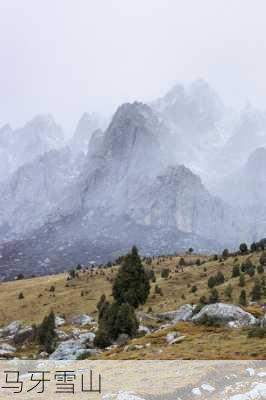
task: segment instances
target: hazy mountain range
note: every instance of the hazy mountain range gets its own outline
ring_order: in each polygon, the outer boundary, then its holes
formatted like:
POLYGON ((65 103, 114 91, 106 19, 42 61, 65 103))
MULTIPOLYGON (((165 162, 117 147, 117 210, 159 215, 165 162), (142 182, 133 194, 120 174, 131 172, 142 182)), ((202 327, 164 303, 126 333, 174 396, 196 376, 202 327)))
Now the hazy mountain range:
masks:
POLYGON ((178 84, 163 97, 149 104, 137 103, 120 105, 106 130, 101 119, 93 114, 85 113, 81 118, 71 140, 66 141, 62 130, 51 116, 38 116, 22 128, 13 130, 7 125, 0 129, 0 265, 0 272, 2 279, 22 272, 26 274, 39 274, 67 269, 74 264, 94 262, 101 263, 115 258, 133 244, 137 244, 143 254, 171 253, 192 247, 199 251, 212 251, 227 247, 232 248, 241 241, 251 242, 265 236, 266 218, 266 113, 248 106, 240 113, 226 106, 215 92, 203 81, 196 81, 186 88, 178 84))

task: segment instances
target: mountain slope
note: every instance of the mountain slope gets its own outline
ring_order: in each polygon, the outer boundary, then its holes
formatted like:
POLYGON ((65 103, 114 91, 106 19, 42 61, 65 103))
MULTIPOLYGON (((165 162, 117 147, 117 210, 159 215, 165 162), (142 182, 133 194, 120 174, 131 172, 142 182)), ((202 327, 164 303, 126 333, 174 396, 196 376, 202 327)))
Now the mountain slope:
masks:
MULTIPOLYGON (((81 262, 85 263, 92 259, 101 262, 114 258, 134 244, 138 245, 143 253, 148 254, 169 253, 192 246, 202 251, 218 248, 218 243, 212 240, 213 235, 221 230, 220 226, 224 221, 223 217, 226 213, 222 204, 210 195, 197 177, 184 167, 167 168, 167 158, 160 141, 161 137, 168 134, 166 129, 149 106, 140 103, 124 104, 119 108, 106 132, 97 131, 91 138, 88 154, 80 175, 69 181, 66 175, 72 171, 71 163, 62 175, 55 177, 58 181, 56 192, 50 197, 49 193, 40 194, 41 201, 49 203, 49 207, 43 207, 42 226, 38 226, 38 209, 42 210, 42 205, 38 203, 38 182, 33 178, 34 184, 30 198, 36 197, 36 204, 30 204, 35 222, 34 230, 24 235, 18 240, 2 245, 0 264, 3 270, 10 263, 16 271, 27 263, 29 273, 35 269, 40 273, 54 270, 60 266, 81 262), (213 225, 210 230, 209 223, 213 225)), ((55 157, 54 162, 49 172, 63 168, 67 163, 64 158, 60 168, 60 158, 55 157)), ((24 226, 29 210, 26 205, 27 212, 18 219, 18 226, 24 226)), ((13 192, 21 186, 14 184, 9 199, 20 195, 13 192)), ((36 174, 46 177, 45 170, 36 174)), ((10 207, 10 219, 14 208, 10 207)), ((25 194, 21 201, 28 199, 25 194)), ((49 184, 53 185, 53 181, 49 179, 49 184)))

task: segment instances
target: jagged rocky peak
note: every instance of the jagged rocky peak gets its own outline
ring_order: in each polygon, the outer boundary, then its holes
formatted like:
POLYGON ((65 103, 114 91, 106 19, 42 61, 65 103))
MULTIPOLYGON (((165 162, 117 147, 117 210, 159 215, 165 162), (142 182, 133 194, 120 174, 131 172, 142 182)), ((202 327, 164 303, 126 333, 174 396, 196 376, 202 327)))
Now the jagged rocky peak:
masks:
POLYGON ((93 132, 100 128, 101 126, 100 118, 94 113, 90 113, 86 112, 81 117, 79 121, 71 142, 71 147, 74 152, 79 153, 77 152, 82 152, 86 154, 88 150, 88 145, 92 136, 93 132))
POLYGON ((161 163, 162 159, 162 150, 160 144, 160 138, 164 133, 164 128, 154 112, 148 105, 138 102, 131 103, 126 103, 119 107, 112 120, 105 134, 103 145, 105 155, 109 161, 114 160, 118 161, 127 171, 135 169, 136 171, 140 169, 145 173, 145 168, 149 169, 161 163))
POLYGON ((249 157, 246 165, 246 169, 256 174, 259 173, 263 173, 265 176, 266 166, 266 148, 264 147, 260 147, 255 150, 251 153, 249 157))
POLYGON ((239 119, 232 136, 229 141, 228 144, 229 151, 236 150, 246 157, 250 152, 261 146, 266 145, 266 112, 257 109, 252 107, 251 105, 247 104, 241 113, 239 119))
POLYGON ((179 124, 182 129, 196 129, 195 123, 198 123, 197 132, 212 129, 219 119, 223 117, 225 108, 221 100, 214 90, 203 80, 200 79, 195 81, 190 85, 186 87, 179 84, 176 85, 163 97, 154 102, 153 105, 163 116, 167 120, 175 124, 179 124))
POLYGON ((164 164, 163 154, 159 140, 159 136, 164 134, 164 130, 159 121, 156 115, 150 107, 142 103, 135 102, 131 104, 127 103, 120 106, 114 115, 110 124, 104 135, 99 131, 95 133, 89 145, 91 149, 88 153, 87 160, 82 176, 83 196, 83 203, 88 207, 96 204, 101 206, 112 203, 112 205, 116 210, 127 207, 127 203, 135 194, 145 184, 160 171, 164 164))
POLYGON ((64 137, 62 129, 56 123, 51 115, 38 115, 22 127, 12 130, 9 125, 4 126, 0 131, 0 163, 2 167, 0 173, 0 181, 3 181, 9 178, 14 171, 25 163, 30 162, 42 154, 53 149, 60 149, 64 144, 64 137))
POLYGON ((109 144, 116 144, 117 141, 126 145, 131 143, 132 147, 140 141, 145 141, 149 139, 154 142, 160 128, 160 123, 156 115, 148 105, 138 102, 133 103, 126 103, 119 107, 112 120, 107 131, 106 137, 109 138, 109 144))
POLYGON ((23 128, 19 129, 24 132, 20 133, 30 138, 34 138, 38 139, 42 142, 46 142, 48 147, 46 148, 49 150, 55 148, 61 147, 64 142, 64 136, 62 128, 57 124, 51 114, 46 114, 40 115, 35 116, 32 120, 26 123, 23 128))

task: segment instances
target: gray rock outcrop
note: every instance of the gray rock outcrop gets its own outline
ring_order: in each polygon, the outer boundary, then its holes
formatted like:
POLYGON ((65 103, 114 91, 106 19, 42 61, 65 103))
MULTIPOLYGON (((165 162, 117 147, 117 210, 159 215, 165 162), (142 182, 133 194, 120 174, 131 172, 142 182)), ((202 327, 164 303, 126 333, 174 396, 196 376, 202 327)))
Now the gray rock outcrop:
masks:
POLYGON ((233 327, 240 327, 254 325, 257 321, 255 317, 251 314, 245 311, 241 308, 232 304, 217 303, 213 304, 210 304, 203 307, 201 311, 192 317, 192 321, 195 323, 199 323, 204 322, 206 318, 210 318, 222 324, 227 325, 233 327))

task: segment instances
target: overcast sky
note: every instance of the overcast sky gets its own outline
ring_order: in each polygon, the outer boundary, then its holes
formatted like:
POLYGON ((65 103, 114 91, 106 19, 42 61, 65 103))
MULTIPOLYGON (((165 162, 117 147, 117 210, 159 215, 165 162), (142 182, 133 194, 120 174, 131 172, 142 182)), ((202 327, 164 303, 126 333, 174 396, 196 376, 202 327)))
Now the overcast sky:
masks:
POLYGON ((110 114, 121 102, 137 100, 147 101, 163 94, 176 82, 188 82, 199 77, 206 79, 227 103, 239 107, 248 100, 256 106, 266 108, 266 2, 262 0, 192 0, 0 0, 0 124, 10 122, 14 127, 23 123, 38 113, 52 113, 58 122, 68 129, 74 126, 83 111, 93 111, 110 114))

